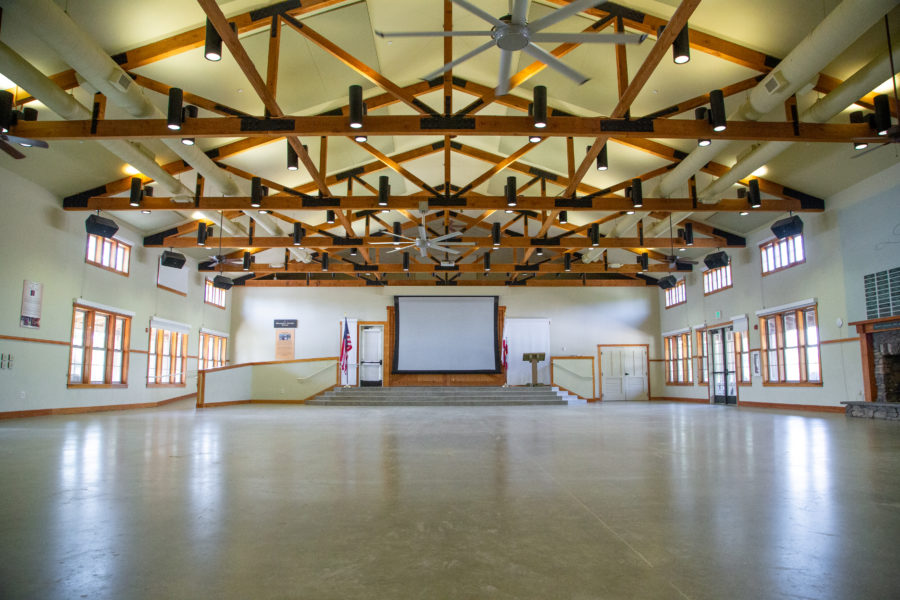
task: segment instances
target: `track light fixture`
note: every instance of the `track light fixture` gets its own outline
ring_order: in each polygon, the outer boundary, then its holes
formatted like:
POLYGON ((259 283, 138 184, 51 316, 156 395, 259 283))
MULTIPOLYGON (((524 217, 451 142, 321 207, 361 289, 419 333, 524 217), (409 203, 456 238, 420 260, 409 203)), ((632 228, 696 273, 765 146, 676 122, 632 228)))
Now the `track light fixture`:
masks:
POLYGON ((243 252, 242 265, 242 271, 249 271, 251 266, 252 258, 252 254, 248 251, 243 252))
POLYGON ((749 188, 748 192, 749 202, 751 208, 760 208, 761 204, 761 200, 759 187, 759 183, 757 179, 751 179, 749 183, 749 188))
POLYGON ((390 195, 390 188, 389 177, 385 175, 381 175, 379 178, 378 195, 378 206, 387 207, 390 195))
POLYGON ((512 176, 507 177, 507 181, 505 189, 505 194, 508 207, 515 207, 517 204, 517 184, 516 177, 512 176))
POLYGON ((635 208, 643 208, 642 191, 642 182, 640 178, 632 178, 631 194, 632 206, 635 208))
POLYGON ((492 243, 495 248, 500 246, 501 234, 500 223, 492 223, 492 243))
POLYGON ((215 62, 221 60, 222 54, 222 40, 218 33, 208 18, 206 24, 205 44, 204 55, 207 60, 215 62))
POLYGON ((571 254, 566 253, 568 254, 564 254, 564 271, 566 272, 570 272, 571 270, 571 254))
POLYGON ((679 32, 674 41, 672 46, 673 52, 673 62, 677 64, 684 64, 690 61, 689 29, 686 23, 679 32))
POLYGON ((409 271, 410 261, 409 253, 408 252, 404 252, 402 258, 402 269, 405 273, 409 271))
POLYGON ((559 214, 558 219, 560 224, 566 224, 568 223, 567 216, 567 211, 563 210, 559 212, 559 214))
POLYGON ((327 272, 329 268, 329 257, 328 253, 322 253, 321 258, 321 270, 327 272))
POLYGON ((638 262, 641 268, 641 272, 647 272, 649 268, 649 253, 645 252, 639 256, 638 262))
POLYGON ((293 223, 292 241, 293 245, 297 246, 301 245, 302 238, 306 235, 304 229, 300 223, 293 223))
POLYGON ((539 128, 545 128, 547 124, 547 92, 545 86, 535 86, 533 93, 533 119, 534 127, 539 128))
MULTIPOLYGON (((599 171, 604 171, 608 170, 608 164, 607 145, 605 142, 596 159, 596 169, 599 171)), ((590 150, 590 147, 587 148, 590 150)))
POLYGON ((693 246, 694 241, 693 232, 693 223, 685 223, 684 232, 684 241, 686 246, 693 246))
POLYGON ((207 224, 201 222, 198 227, 197 234, 197 246, 205 246, 207 238, 209 231, 207 224))
POLYGON ((402 227, 400 221, 395 221, 392 226, 394 236, 393 245, 400 245, 401 241, 400 236, 402 236, 402 227))
POLYGON ((183 92, 181 88, 173 87, 169 89, 168 97, 167 126, 170 130, 180 130, 183 122, 183 92))
POLYGON ((886 136, 891 126, 891 114, 889 100, 887 94, 880 94, 875 97, 873 102, 874 106, 874 112, 873 125, 878 136, 886 136))
POLYGON ((491 259, 490 254, 491 253, 487 252, 483 255, 483 268, 485 272, 489 272, 491 268, 490 266, 491 264, 491 259))
POLYGON ((289 142, 287 145, 287 170, 293 171, 297 171, 299 168, 299 158, 296 152, 289 142))
POLYGON ((132 207, 140 207, 143 197, 142 180, 139 178, 135 177, 131 179, 130 197, 129 204, 132 207))
POLYGON ((600 235, 599 230, 599 224, 595 223, 590 226, 589 231, 589 238, 591 242, 592 247, 597 247, 599 244, 600 235))
POLYGON ((359 85, 351 85, 349 88, 349 124, 351 128, 358 129, 362 128, 363 124, 362 122, 365 110, 362 95, 362 87, 359 85))
POLYGON ((723 92, 719 88, 709 92, 710 100, 710 104, 709 119, 714 131, 719 132, 724 131, 727 126, 723 92))
POLYGON ((253 177, 251 180, 251 189, 250 206, 254 208, 259 208, 261 205, 261 201, 263 193, 260 177, 253 177))
POLYGON ((326 223, 329 224, 334 224, 335 222, 335 211, 330 209, 326 210, 326 223))

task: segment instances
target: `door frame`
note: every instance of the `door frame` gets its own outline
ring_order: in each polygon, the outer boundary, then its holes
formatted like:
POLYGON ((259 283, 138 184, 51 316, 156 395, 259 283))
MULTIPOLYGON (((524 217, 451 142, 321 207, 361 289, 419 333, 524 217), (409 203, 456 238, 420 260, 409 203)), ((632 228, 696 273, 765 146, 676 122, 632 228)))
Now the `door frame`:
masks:
MULTIPOLYGON (((383 329, 382 376, 382 387, 388 387, 389 383, 389 371, 391 370, 386 368, 386 362, 388 346, 388 340, 387 329, 388 325, 387 321, 367 321, 357 320, 357 333, 356 337, 358 346, 359 345, 361 326, 373 326, 381 325, 383 329)), ((360 369, 357 365, 356 380, 356 387, 359 387, 359 377, 360 369)), ((356 356, 359 357, 359 349, 356 356)))
MULTIPOLYGON (((713 345, 710 341, 708 346, 710 350, 706 358, 709 371, 708 394, 709 404, 714 405, 719 405, 715 401, 715 392, 713 378, 713 354, 712 349, 713 345)), ((727 356, 726 359, 725 383, 726 389, 726 402, 720 406, 738 406, 740 403, 740 385, 737 379, 737 346, 732 342, 733 354, 733 363, 735 366, 735 404, 731 405, 727 404, 727 356)), ((708 326, 704 329, 704 336, 709 336, 712 330, 723 330, 730 327, 733 336, 734 330, 734 321, 730 321, 708 326)), ((723 348, 727 349, 727 343, 723 340, 723 348)))
POLYGON ((645 350, 645 361, 646 363, 645 370, 647 381, 647 387, 648 401, 652 398, 651 387, 649 348, 649 344, 597 344, 598 367, 597 378, 599 388, 597 401, 603 401, 602 376, 602 349, 606 347, 643 347, 645 350))

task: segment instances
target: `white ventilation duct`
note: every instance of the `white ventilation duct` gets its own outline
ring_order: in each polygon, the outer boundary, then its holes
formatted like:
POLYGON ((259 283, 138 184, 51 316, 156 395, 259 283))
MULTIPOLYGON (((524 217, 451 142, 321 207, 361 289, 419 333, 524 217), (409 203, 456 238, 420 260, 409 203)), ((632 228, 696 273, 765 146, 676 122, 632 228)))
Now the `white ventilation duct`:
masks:
MULTIPOLYGON (((788 56, 755 87, 750 91, 745 102, 729 116, 729 120, 755 121, 779 106, 789 97, 806 84, 871 26, 875 20, 881 18, 897 4, 897 0, 844 0, 821 21, 818 26, 791 51, 788 56)), ((715 139, 709 146, 697 148, 661 179, 656 196, 671 196, 694 174, 735 142, 715 139)))
MULTIPOLYGON (((824 123, 835 117, 843 110, 871 91, 884 81, 884 73, 890 70, 890 55, 885 51, 879 55, 828 94, 817 101, 799 117, 802 122, 824 123)), ((770 161, 791 146, 794 142, 770 142, 760 144, 735 164, 729 172, 719 178, 699 194, 701 200, 714 200, 726 192, 736 183, 770 161)), ((893 51, 894 64, 900 64, 900 46, 893 51)))
MULTIPOLYGON (((280 237, 286 235, 277 222, 266 214, 256 213, 245 209, 244 214, 257 223, 258 226, 271 236, 280 237)), ((312 262, 311 252, 303 248, 290 247, 288 249, 291 255, 301 262, 308 263, 312 262)))
MULTIPOLYGON (((99 45, 95 42, 51 0, 9 0, 9 4, 16 5, 18 13, 36 36, 40 38, 96 89, 107 97, 109 101, 124 109, 135 118, 160 117, 164 113, 148 100, 140 87, 133 82, 130 76, 109 57, 99 45)), ((196 146, 186 146, 177 139, 163 139, 164 143, 174 152, 203 175, 207 182, 213 184, 225 195, 237 195, 239 189, 229 173, 221 169, 196 146)))

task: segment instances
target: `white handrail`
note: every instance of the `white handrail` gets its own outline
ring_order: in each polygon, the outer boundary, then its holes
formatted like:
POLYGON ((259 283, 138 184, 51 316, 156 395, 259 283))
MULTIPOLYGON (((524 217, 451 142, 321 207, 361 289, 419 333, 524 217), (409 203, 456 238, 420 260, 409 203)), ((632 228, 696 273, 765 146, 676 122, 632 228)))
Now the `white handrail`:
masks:
POLYGON ((296 377, 297 381, 304 381, 308 379, 337 364, 337 361, 333 361, 320 369, 306 376, 302 377, 296 377))

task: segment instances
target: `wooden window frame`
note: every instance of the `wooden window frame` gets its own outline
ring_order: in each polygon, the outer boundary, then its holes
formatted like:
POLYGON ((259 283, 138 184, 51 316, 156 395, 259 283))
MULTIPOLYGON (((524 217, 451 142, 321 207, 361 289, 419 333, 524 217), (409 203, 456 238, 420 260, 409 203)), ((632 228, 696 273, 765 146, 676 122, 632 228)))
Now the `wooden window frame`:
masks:
POLYGON ((77 304, 73 308, 72 325, 70 339, 70 350, 67 373, 67 388, 127 388, 128 378, 131 316, 77 304), (103 382, 92 382, 92 355, 94 348, 92 341, 94 325, 98 314, 109 317, 110 321, 107 329, 104 350, 106 352, 103 382), (72 362, 76 346, 74 336, 78 311, 85 312, 82 343, 81 381, 72 381, 72 362), (121 345, 121 381, 113 383, 112 378, 115 354, 116 322, 119 318, 123 321, 121 345))
POLYGON ((703 272, 703 278, 704 296, 708 296, 733 287, 733 274, 730 259, 728 264, 722 267, 718 267, 714 269, 708 269, 703 272), (712 288, 712 284, 708 285, 708 281, 717 278, 727 279, 727 284, 722 283, 719 287, 712 288))
POLYGON ((188 348, 188 334, 163 328, 151 327, 148 349, 147 387, 185 387, 186 383, 188 348), (169 334, 169 353, 163 353, 165 334, 169 334), (164 372, 164 361, 168 358, 168 371, 164 372), (164 377, 168 377, 170 381, 160 382, 164 377), (181 352, 178 356, 179 341, 181 352))
POLYGON ((124 241, 114 238, 107 238, 94 234, 87 234, 85 250, 85 262, 97 267, 120 275, 126 277, 130 276, 130 262, 132 251, 132 246, 124 241), (103 246, 107 241, 112 245, 111 256, 115 257, 118 253, 120 247, 125 249, 127 253, 125 260, 125 269, 121 270, 115 267, 115 260, 113 259, 113 265, 107 265, 102 262, 102 250, 103 246), (95 239, 95 248, 94 257, 90 257, 91 238, 95 239), (100 252, 100 260, 97 260, 97 253, 100 252))
POLYGON ((760 348, 763 382, 763 386, 798 387, 822 387, 824 378, 822 371, 821 346, 818 323, 817 304, 765 315, 759 318, 759 324, 761 341, 760 348), (797 324, 797 343, 796 350, 799 356, 799 365, 800 375, 797 381, 787 380, 786 352, 787 348, 784 330, 784 320, 786 315, 793 315, 797 324), (809 349, 816 347, 819 380, 809 381, 809 349), (812 312, 817 341, 813 344, 809 343, 805 315, 812 312), (770 320, 775 324, 775 348, 770 348, 770 320), (776 358, 775 368, 771 369, 770 354, 776 358), (777 373, 773 379, 771 370, 777 373))
POLYGON ((709 383, 708 345, 707 328, 694 329, 695 337, 694 341, 697 354, 698 363, 697 368, 697 384, 708 387, 709 383))
POLYGON ((198 368, 201 370, 221 367, 227 365, 227 350, 228 338, 224 336, 219 336, 214 334, 201 332, 198 356, 198 368), (213 355, 210 359, 206 354, 206 349, 209 342, 213 344, 213 355))
POLYGON ((666 377, 666 385, 681 386, 688 386, 693 385, 693 377, 691 345, 691 332, 682 333, 664 337, 664 361, 666 377), (683 377, 682 381, 677 380, 676 373, 683 377))
POLYGON ((686 304, 686 289, 685 280, 681 279, 671 288, 664 290, 665 294, 665 308, 667 309, 684 304, 686 304), (674 299, 670 304, 670 296, 674 299))
POLYGON ((204 302, 208 304, 224 310, 226 307, 226 296, 225 294, 226 290, 214 287, 212 279, 207 278, 205 281, 204 290, 204 302), (220 304, 215 301, 215 297, 219 295, 221 294, 222 303, 220 304), (212 293, 212 299, 209 298, 212 293))
POLYGON ((790 236, 785 238, 773 238, 764 242, 759 245, 760 253, 760 264, 761 276, 766 276, 783 271, 804 263, 806 258, 805 241, 801 233, 794 236, 790 236), (766 255, 767 250, 772 249, 773 257, 777 254, 782 244, 787 248, 788 260, 791 261, 784 265, 767 270, 764 268, 767 262, 766 255), (795 240, 799 237, 802 258, 796 260, 795 240))
POLYGON ((740 386, 748 386, 752 385, 752 368, 750 356, 749 337, 749 331, 745 332, 734 331, 735 366, 737 383, 740 386), (746 360, 746 369, 743 361, 746 360))

